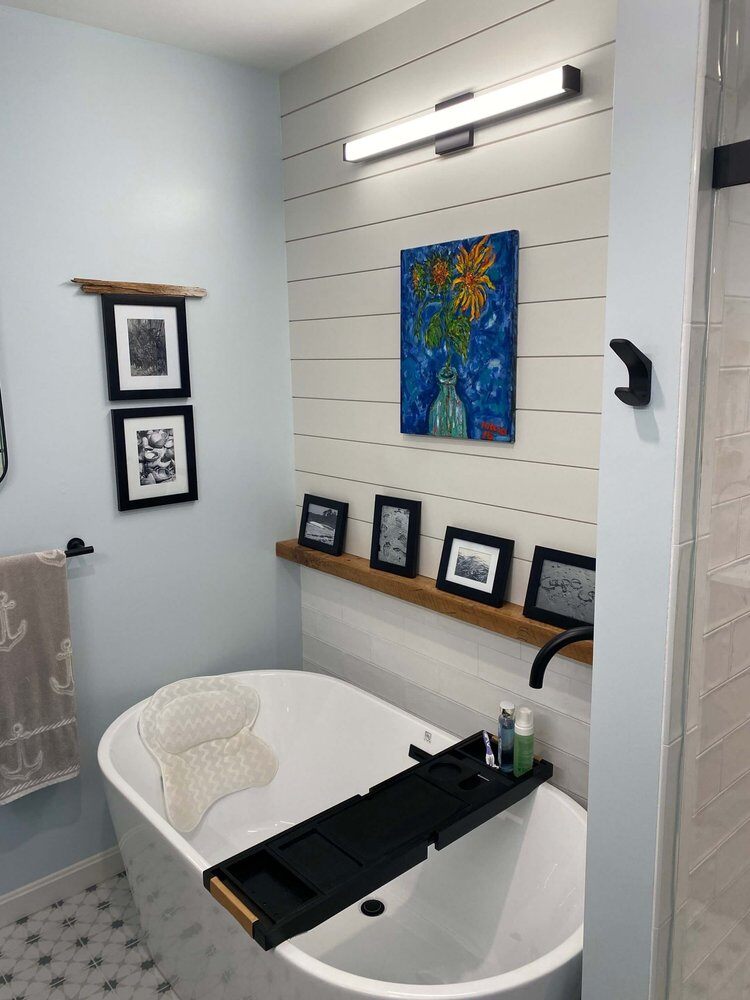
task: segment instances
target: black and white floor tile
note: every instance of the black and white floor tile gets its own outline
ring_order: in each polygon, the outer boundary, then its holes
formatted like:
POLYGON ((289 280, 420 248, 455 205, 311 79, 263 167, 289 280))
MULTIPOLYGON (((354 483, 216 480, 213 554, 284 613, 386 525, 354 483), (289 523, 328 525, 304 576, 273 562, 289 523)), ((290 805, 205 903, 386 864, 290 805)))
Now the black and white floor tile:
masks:
POLYGON ((127 879, 124 872, 63 901, 0 929, 0 1000, 156 1000, 160 998, 176 1000, 172 985, 161 976, 144 943, 127 879))

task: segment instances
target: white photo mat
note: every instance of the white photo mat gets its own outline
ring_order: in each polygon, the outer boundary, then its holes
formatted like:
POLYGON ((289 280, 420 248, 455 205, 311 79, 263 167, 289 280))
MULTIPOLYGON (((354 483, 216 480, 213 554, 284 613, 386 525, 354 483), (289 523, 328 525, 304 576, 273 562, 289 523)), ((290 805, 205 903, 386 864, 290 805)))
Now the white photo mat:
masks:
POLYGON ((168 414, 164 416, 144 417, 142 416, 124 419, 123 426, 126 460, 128 491, 130 501, 188 493, 189 487, 185 419, 181 414, 168 414), (142 485, 140 481, 139 456, 138 452, 139 436, 143 433, 168 428, 173 430, 175 459, 175 478, 167 482, 142 485))
POLYGON ((457 537, 453 539, 445 579, 449 582, 474 589, 486 593, 492 593, 500 555, 500 551, 496 548, 457 537), (489 566, 486 583, 482 583, 462 575, 456 574, 456 565, 460 548, 489 558, 489 566))
POLYGON ((126 391, 169 389, 180 389, 182 382, 178 337, 177 310, 175 306, 154 306, 135 304, 115 304, 114 309, 116 342, 120 389, 126 391), (167 375, 131 375, 131 363, 128 319, 151 320, 163 320, 167 361, 167 375))

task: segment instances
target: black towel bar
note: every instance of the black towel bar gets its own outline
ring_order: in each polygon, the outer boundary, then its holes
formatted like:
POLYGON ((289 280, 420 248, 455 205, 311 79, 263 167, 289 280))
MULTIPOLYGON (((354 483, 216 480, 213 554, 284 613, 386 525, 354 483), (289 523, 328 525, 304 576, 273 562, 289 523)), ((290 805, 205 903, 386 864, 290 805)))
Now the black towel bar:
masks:
POLYGON ((85 544, 84 540, 78 537, 72 537, 68 542, 65 551, 65 556, 68 558, 94 553, 94 547, 85 544))

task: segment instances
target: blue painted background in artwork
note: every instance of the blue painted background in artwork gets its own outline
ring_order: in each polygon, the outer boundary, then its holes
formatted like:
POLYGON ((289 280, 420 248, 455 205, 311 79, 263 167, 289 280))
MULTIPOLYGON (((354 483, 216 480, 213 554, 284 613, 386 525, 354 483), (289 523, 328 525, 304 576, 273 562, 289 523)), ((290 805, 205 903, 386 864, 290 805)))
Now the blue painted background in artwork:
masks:
MULTIPOLYGON (((453 364, 458 372, 457 391, 466 409, 467 437, 512 442, 515 438, 515 401, 519 231, 511 230, 491 235, 489 239, 497 257, 488 274, 495 288, 488 291, 487 302, 479 318, 472 322, 467 362, 453 354, 453 364)), ((437 373, 447 360, 444 347, 431 350, 414 334, 418 303, 412 284, 412 267, 437 253, 455 255, 461 246, 470 249, 482 236, 401 251, 401 433, 428 435, 429 409, 438 392, 437 373)))

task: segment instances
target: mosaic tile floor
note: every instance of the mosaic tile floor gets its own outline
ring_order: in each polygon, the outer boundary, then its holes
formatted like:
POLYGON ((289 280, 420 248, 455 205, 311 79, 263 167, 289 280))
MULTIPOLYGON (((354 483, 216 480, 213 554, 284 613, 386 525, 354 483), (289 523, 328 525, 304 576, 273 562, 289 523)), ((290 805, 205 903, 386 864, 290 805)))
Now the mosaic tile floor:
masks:
POLYGON ((172 985, 161 976, 141 939, 141 932, 127 879, 124 872, 76 895, 0 929, 0 1000, 153 1000, 160 997, 176 1000, 172 985))

